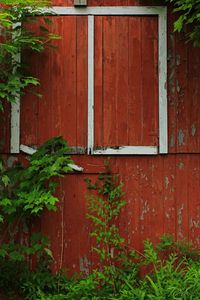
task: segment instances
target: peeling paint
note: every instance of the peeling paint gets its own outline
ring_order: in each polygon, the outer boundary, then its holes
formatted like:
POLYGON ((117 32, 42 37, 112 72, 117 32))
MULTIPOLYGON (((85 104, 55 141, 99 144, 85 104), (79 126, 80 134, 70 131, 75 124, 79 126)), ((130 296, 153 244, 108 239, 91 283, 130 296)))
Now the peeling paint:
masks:
POLYGON ((181 91, 181 87, 177 79, 176 85, 176 89, 179 94, 181 91))
POLYGON ((168 219, 170 219, 170 214, 167 212, 165 212, 165 217, 168 219))
POLYGON ((184 142, 185 135, 182 129, 179 129, 178 134, 178 142, 179 146, 186 144, 184 142))
POLYGON ((91 264, 87 258, 86 256, 82 256, 84 257, 80 257, 80 272, 81 272, 86 275, 89 275, 90 271, 90 268, 91 264))
POLYGON ((183 203, 182 205, 179 209, 178 207, 177 213, 177 217, 178 225, 181 225, 182 223, 182 214, 184 207, 183 203))
POLYGON ((196 228, 199 228, 200 222, 199 220, 196 221, 191 218, 190 221, 190 229, 194 228, 198 229, 196 228))
POLYGON ((185 166, 183 162, 179 162, 178 165, 178 167, 181 171, 184 167, 185 166))
POLYGON ((192 124, 191 129, 191 133, 193 137, 195 136, 196 132, 196 128, 195 124, 192 124))
POLYGON ((149 205, 147 201, 145 201, 143 206, 142 209, 140 217, 140 220, 144 220, 144 215, 148 213, 150 209, 149 205))
POLYGON ((165 188, 168 189, 169 183, 169 179, 166 175, 165 180, 165 188))

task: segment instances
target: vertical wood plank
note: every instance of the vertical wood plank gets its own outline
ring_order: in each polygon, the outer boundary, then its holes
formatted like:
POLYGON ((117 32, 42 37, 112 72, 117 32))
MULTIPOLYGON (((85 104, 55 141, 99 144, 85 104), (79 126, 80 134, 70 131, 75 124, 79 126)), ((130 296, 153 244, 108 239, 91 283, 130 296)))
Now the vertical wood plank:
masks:
POLYGON ((94 116, 95 123, 95 147, 98 147, 104 144, 104 116, 103 111, 104 113, 103 104, 103 92, 104 88, 103 83, 104 83, 103 76, 103 44, 104 46, 103 39, 103 17, 99 16, 95 17, 95 34, 94 38, 95 50, 95 83, 95 100, 94 98, 95 107, 94 111, 95 117, 94 116))
POLYGON ((86 184, 84 180, 84 176, 70 175, 64 182, 65 193, 67 201, 65 201, 64 220, 64 231, 65 237, 64 252, 63 265, 71 268, 72 272, 76 271, 88 274, 91 263, 90 243, 89 228, 89 222, 86 218, 86 202, 85 198, 86 192, 86 184))
POLYGON ((141 84, 142 76, 141 62, 142 58, 141 45, 141 34, 142 36, 141 27, 141 23, 142 17, 130 17, 129 20, 129 70, 128 68, 129 76, 129 102, 128 121, 129 119, 128 125, 128 129, 129 145, 135 145, 137 146, 142 144, 142 88, 141 84))
POLYGON ((187 59, 188 51, 188 47, 184 45, 183 35, 181 34, 177 36, 176 45, 176 59, 179 59, 178 65, 176 67, 176 73, 177 77, 176 80, 177 102, 177 130, 176 134, 177 138, 176 143, 177 151, 184 152, 186 153, 188 149, 189 134, 188 130, 189 120, 189 116, 187 112, 190 111, 190 105, 188 101, 188 88, 187 90, 188 84, 188 77, 187 79, 188 67, 187 59))
POLYGON ((186 112, 189 116, 189 120, 188 129, 189 133, 188 148, 188 152, 200 153, 200 117, 199 119, 200 112, 200 88, 199 90, 200 82, 200 57, 199 52, 200 52, 199 48, 195 48, 190 45, 188 52, 187 61, 188 59, 187 65, 188 63, 188 84, 187 91, 188 89, 187 96, 187 101, 186 112))
POLYGON ((151 236, 153 232, 153 241, 157 243, 162 235, 164 234, 164 207, 165 195, 164 190, 163 169, 163 160, 161 156, 157 157, 153 157, 150 159, 151 161, 150 165, 151 171, 152 184, 151 189, 152 198, 151 201, 151 209, 150 213, 151 217, 151 220, 149 224, 151 232, 151 236))
POLYGON ((156 118, 158 121, 158 92, 157 90, 158 86, 157 75, 157 68, 158 64, 157 59, 157 48, 157 36, 158 36, 156 23, 155 18, 149 17, 143 17, 142 20, 142 60, 141 64, 142 70, 142 95, 143 99, 142 106, 142 127, 143 143, 147 145, 156 145, 157 143, 158 132, 156 118), (153 136, 153 141, 151 140, 153 136))
POLYGON ((4 105, 4 110, 2 111, 0 111, 0 153, 9 153, 10 151, 10 104, 6 103, 4 105))
POLYGON ((76 72, 77 76, 76 80, 77 90, 77 110, 76 114, 77 130, 77 146, 87 145, 87 79, 88 81, 87 72, 87 55, 88 51, 87 38, 87 16, 83 17, 77 17, 77 34, 76 38, 77 46, 76 52, 77 58, 77 70, 76 72))
POLYGON ((63 85, 64 93, 62 103, 61 117, 62 121, 62 132, 65 132, 65 137, 69 143, 69 145, 77 145, 76 135, 77 129, 76 117, 77 107, 77 93, 76 80, 77 76, 76 71, 77 73, 76 56, 76 29, 77 31, 76 25, 77 25, 75 16, 71 16, 64 18, 63 30, 64 42, 62 46, 62 58, 64 59, 63 64, 63 73, 64 71, 63 85))
POLYGON ((189 172, 188 185, 188 201, 189 227, 188 229, 189 233, 189 240, 192 241, 195 246, 199 248, 200 246, 200 205, 199 198, 200 190, 200 160, 199 155, 194 155, 189 157, 189 166, 188 174, 189 172))
POLYGON ((115 76, 116 80, 116 106, 115 104, 116 112, 116 140, 115 142, 117 146, 128 145, 128 101, 129 96, 128 91, 129 86, 128 69, 129 64, 128 41, 128 23, 129 17, 123 17, 115 17, 116 21, 116 72, 115 76))
MULTIPOLYGON (((128 157, 130 158, 126 158, 126 180, 123 181, 124 185, 125 193, 125 199, 127 203, 127 209, 126 207, 127 214, 126 219, 127 217, 127 238, 128 246, 132 249, 136 249, 138 250, 142 248, 142 243, 140 233, 141 235, 140 216, 140 211, 141 191, 142 193, 140 186, 140 173, 139 160, 134 157, 132 158, 128 157)), ((123 162, 121 162, 121 166, 120 169, 123 169, 123 162)))
POLYGON ((180 155, 182 156, 176 156, 176 188, 175 192, 176 202, 176 225, 177 229, 176 231, 178 240, 185 238, 188 239, 189 235, 189 226, 188 222, 189 218, 188 203, 189 200, 188 195, 188 167, 189 157, 184 155, 180 155))
POLYGON ((150 224, 151 224, 151 211, 152 207, 151 204, 152 196, 151 191, 152 179, 150 176, 151 171, 149 167, 149 161, 147 157, 145 159, 141 160, 140 161, 139 167, 140 173, 140 188, 142 192, 141 191, 140 202, 140 216, 139 214, 140 222, 140 232, 141 244, 146 239, 151 237, 151 233, 153 229, 150 224))
POLYGON ((173 31, 173 22, 175 21, 175 17, 171 10, 169 11, 168 12, 168 42, 167 40, 168 46, 168 110, 169 114, 168 121, 168 145, 169 153, 175 153, 176 151, 176 142, 177 112, 177 102, 176 81, 176 51, 175 34, 173 31))
MULTIPOLYGON (((170 234, 176 237, 176 217, 177 213, 176 208, 176 200, 175 193, 176 187, 175 180, 176 182, 175 169, 176 169, 175 156, 171 156, 171 159, 168 159, 168 157, 164 157, 162 158, 163 162, 163 179, 162 177, 163 185, 164 206, 163 224, 164 222, 164 233, 170 234)), ((158 169, 158 173, 159 175, 159 171, 158 169)))
POLYGON ((104 121, 104 146, 116 146, 116 124, 117 120, 116 111, 116 71, 117 73, 116 66, 116 46, 117 48, 116 41, 116 18, 114 17, 107 16, 103 18, 104 45, 103 56, 104 65, 103 68, 104 75, 103 73, 103 80, 104 80, 103 84, 104 90, 103 89, 104 121))

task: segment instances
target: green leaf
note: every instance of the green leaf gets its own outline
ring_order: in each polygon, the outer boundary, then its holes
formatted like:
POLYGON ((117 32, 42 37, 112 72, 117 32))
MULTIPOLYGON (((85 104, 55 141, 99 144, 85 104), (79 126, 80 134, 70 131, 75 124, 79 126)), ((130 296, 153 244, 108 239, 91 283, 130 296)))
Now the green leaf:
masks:
POLYGON ((2 177, 2 181, 4 184, 6 188, 10 182, 10 180, 8 176, 7 175, 3 175, 2 177))
POLYGON ((0 206, 12 206, 12 201, 11 200, 7 198, 2 198, 4 199, 0 199, 0 206))
POLYGON ((45 253, 51 258, 53 259, 53 255, 51 250, 48 248, 44 248, 45 253))
POLYGON ((174 26, 174 30, 180 32, 181 32, 183 28, 184 20, 186 19, 185 16, 180 16, 176 22, 175 20, 174 26))

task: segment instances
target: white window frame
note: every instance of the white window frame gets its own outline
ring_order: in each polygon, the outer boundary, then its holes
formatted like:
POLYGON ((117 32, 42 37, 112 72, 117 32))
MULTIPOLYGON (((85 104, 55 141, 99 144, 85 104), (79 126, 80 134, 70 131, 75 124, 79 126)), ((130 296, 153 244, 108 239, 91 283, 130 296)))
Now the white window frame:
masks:
MULTIPOLYGON (((167 8, 159 6, 125 6, 109 7, 105 6, 101 7, 89 7, 83 8, 54 6, 53 8, 44 8, 43 11, 48 12, 55 13, 55 15, 75 15, 77 16, 84 15, 88 16, 88 142, 87 144, 88 154, 99 155, 149 155, 164 154, 168 153, 168 136, 167 91, 167 8), (159 85, 159 146, 123 146, 112 148, 104 148, 96 150, 94 148, 94 67, 94 20, 95 16, 151 16, 158 16, 158 53, 159 67, 158 69, 159 85)), ((11 115, 11 144, 10 142, 11 153, 19 153, 20 149, 20 104, 18 99, 17 104, 12 104, 11 115)))

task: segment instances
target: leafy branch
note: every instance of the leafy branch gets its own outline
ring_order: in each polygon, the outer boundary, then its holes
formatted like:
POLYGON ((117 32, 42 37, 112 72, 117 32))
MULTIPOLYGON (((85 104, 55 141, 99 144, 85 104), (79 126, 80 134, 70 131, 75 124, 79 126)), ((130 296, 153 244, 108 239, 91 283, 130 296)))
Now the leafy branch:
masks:
POLYGON ((194 46, 200 46, 200 0, 167 0, 165 1, 171 2, 174 6, 174 12, 180 13, 177 19, 174 23, 174 30, 178 32, 185 32, 188 40, 192 41, 194 46))
POLYGON ((1 161, 0 167, 0 217, 1 227, 0 225, 1 248, 0 255, 8 255, 4 250, 9 248, 8 245, 3 245, 8 239, 11 244, 17 240, 17 235, 19 231, 19 226, 26 225, 27 227, 34 216, 40 216, 44 209, 56 211, 56 205, 60 200, 54 195, 57 185, 55 178, 65 176, 63 175, 73 170, 70 165, 74 163, 68 155, 67 156, 68 148, 66 142, 59 136, 48 141, 38 149, 38 150, 30 159, 29 165, 25 167, 20 164, 17 164, 11 168, 6 169, 1 161))
POLYGON ((3 105, 4 101, 15 102, 20 96, 24 94, 24 89, 30 86, 35 86, 39 85, 39 79, 34 77, 29 73, 28 68, 23 56, 20 55, 26 50, 29 50, 36 53, 43 52, 46 48, 51 46, 51 41, 60 37, 51 33, 50 34, 48 26, 52 23, 50 19, 46 17, 43 18, 45 26, 39 26, 39 34, 30 30, 28 25, 31 23, 36 23, 40 20, 36 16, 46 16, 42 9, 45 6, 49 6, 49 1, 43 0, 1 0, 0 3, 1 8, 0 13, 0 89, 0 110, 3 110, 3 105))

